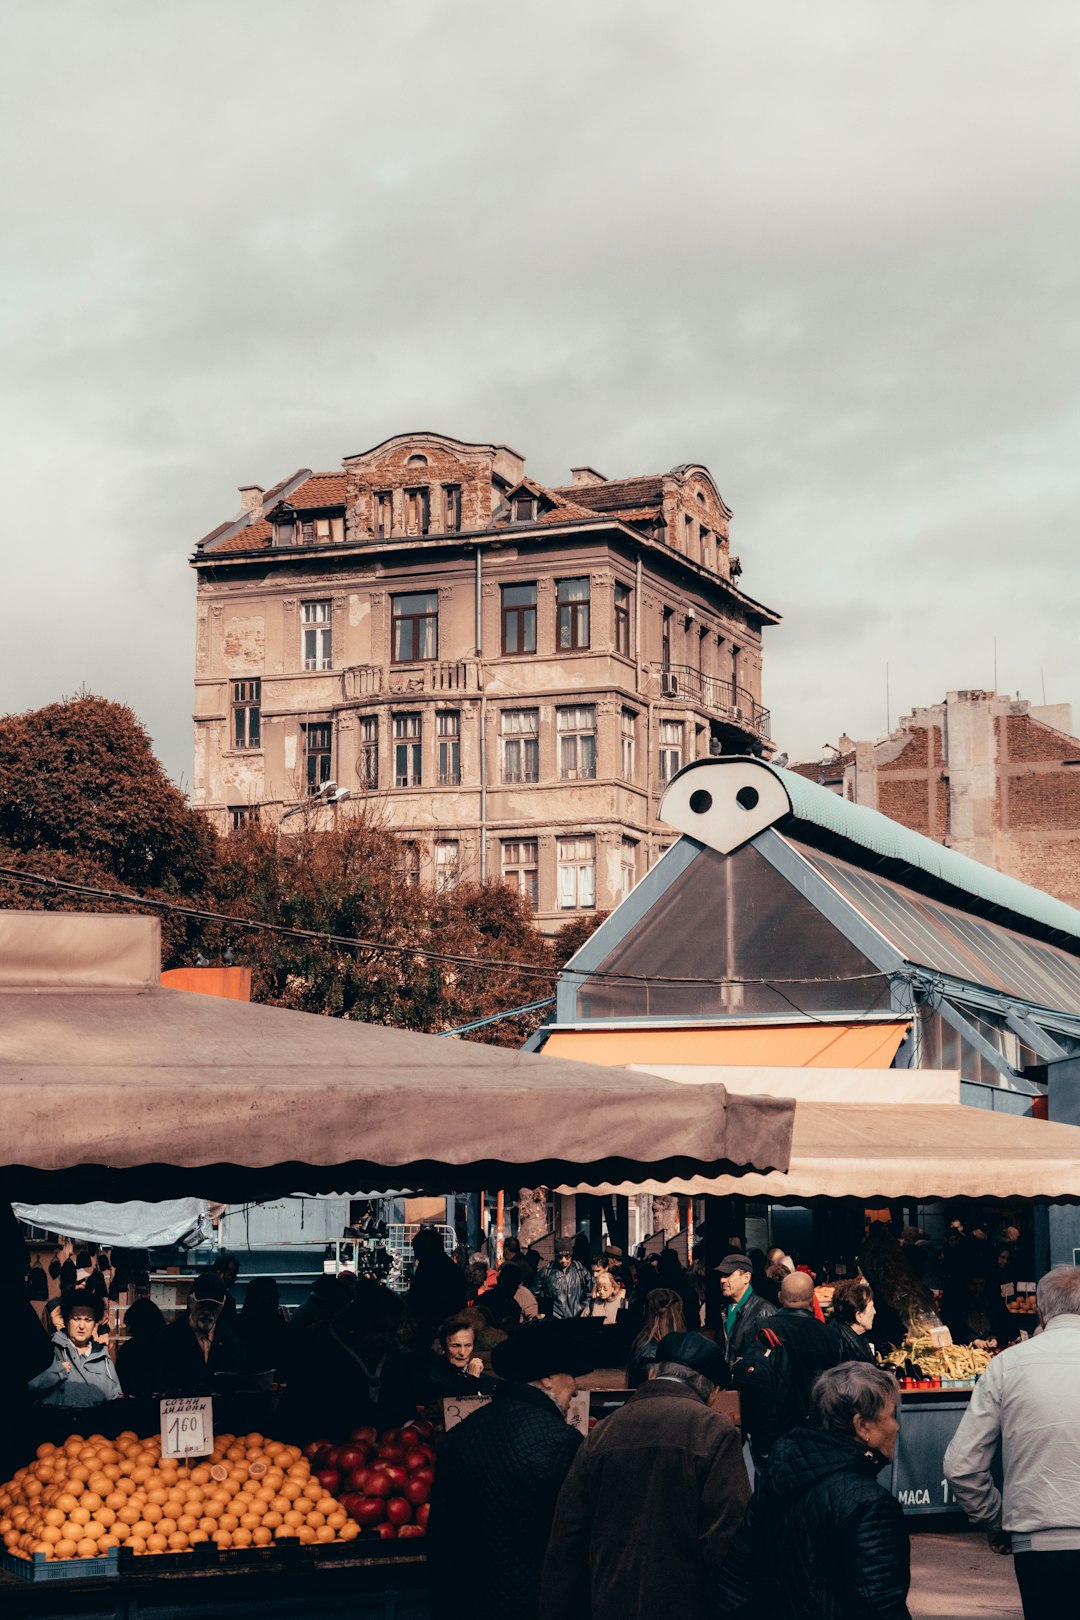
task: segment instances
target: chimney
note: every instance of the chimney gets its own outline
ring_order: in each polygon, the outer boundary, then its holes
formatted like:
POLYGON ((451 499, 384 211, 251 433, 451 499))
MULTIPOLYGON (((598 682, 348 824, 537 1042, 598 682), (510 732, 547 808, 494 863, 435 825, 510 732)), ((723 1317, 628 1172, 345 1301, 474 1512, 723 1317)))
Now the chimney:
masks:
POLYGON ((573 486, 590 485, 607 482, 607 477, 595 469, 589 466, 571 467, 572 481, 573 486))
POLYGON ((261 486, 254 485, 250 486, 241 486, 239 489, 243 510, 261 515, 264 491, 261 486))

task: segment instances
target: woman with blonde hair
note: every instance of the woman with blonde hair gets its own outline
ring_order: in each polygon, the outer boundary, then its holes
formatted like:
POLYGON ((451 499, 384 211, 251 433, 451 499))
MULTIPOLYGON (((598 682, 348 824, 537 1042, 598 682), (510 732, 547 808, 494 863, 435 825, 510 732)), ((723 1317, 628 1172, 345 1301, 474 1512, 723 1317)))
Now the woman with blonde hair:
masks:
POLYGON ((647 1380, 650 1368, 657 1358, 657 1346, 668 1333, 685 1331, 685 1316, 681 1298, 673 1289, 655 1287, 646 1297, 644 1325, 632 1344, 626 1374, 627 1388, 635 1389, 647 1380))

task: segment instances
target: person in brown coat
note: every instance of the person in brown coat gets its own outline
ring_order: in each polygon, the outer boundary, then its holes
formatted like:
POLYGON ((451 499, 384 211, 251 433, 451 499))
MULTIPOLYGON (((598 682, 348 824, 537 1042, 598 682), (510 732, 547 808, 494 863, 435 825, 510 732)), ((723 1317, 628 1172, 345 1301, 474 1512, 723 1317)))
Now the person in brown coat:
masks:
POLYGON ((579 1450, 560 1493, 543 1572, 539 1620, 704 1620, 715 1612, 713 1589, 729 1546, 743 1520, 750 1492, 738 1434, 731 1422, 708 1404, 727 1379, 724 1352, 698 1332, 669 1333, 661 1342, 649 1378, 622 1408, 600 1422, 579 1450))

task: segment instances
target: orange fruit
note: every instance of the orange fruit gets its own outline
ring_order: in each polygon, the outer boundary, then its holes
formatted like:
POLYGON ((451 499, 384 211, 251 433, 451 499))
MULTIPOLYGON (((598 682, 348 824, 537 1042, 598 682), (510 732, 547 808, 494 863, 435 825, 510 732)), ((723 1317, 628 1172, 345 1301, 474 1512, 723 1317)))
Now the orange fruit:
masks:
POLYGON ((167 1544, 170 1551, 186 1551, 189 1547, 189 1539, 187 1534, 181 1531, 177 1530, 168 1535, 167 1544))
POLYGON ((133 1535, 128 1538, 126 1545, 131 1552, 136 1555, 141 1555, 146 1553, 147 1549, 146 1540, 142 1537, 133 1535))
POLYGON ((155 1532, 146 1538, 146 1551, 149 1553, 158 1553, 168 1551, 168 1542, 165 1536, 155 1532))
POLYGON ((95 1540, 89 1538, 85 1538, 77 1543, 76 1552, 79 1557, 94 1557, 98 1556, 98 1546, 95 1540))
POLYGON ((130 1537, 131 1533, 131 1526, 124 1522, 118 1519, 111 1528, 110 1533, 110 1539, 114 1540, 118 1543, 127 1541, 130 1537))
POLYGON ((204 1516, 199 1520, 198 1529, 208 1534, 214 1533, 218 1528, 216 1517, 204 1516))
POLYGON ((154 1531, 154 1526, 148 1521, 144 1519, 139 1519, 131 1528, 131 1536, 144 1539, 148 1538, 154 1531))
POLYGON ((63 1493, 56 1500, 56 1507, 62 1511, 65 1516, 71 1511, 79 1506, 79 1498, 69 1493, 63 1493))
POLYGON ((239 1527, 231 1532, 232 1538, 232 1543, 234 1547, 249 1547, 252 1543, 252 1530, 239 1527))
POLYGON ((54 1545, 54 1557, 62 1559, 77 1557, 77 1543, 71 1539, 63 1538, 54 1545))
POLYGON ((264 1546, 270 1544, 273 1539, 271 1529, 261 1524, 252 1531, 252 1540, 255 1545, 260 1546, 264 1546))
POLYGON ((218 1529, 213 1534, 212 1539, 219 1548, 230 1548, 233 1544, 232 1536, 229 1531, 218 1529))
POLYGON ((157 1532, 168 1537, 178 1531, 178 1525, 177 1520, 171 1517, 164 1516, 156 1523, 155 1528, 157 1532))
POLYGON ((43 1442, 36 1448, 35 1455, 36 1459, 41 1459, 54 1456, 58 1449, 55 1444, 48 1442, 43 1442))
POLYGON ((309 1525, 305 1524, 297 1528, 297 1536, 301 1544, 311 1544, 315 1542, 316 1538, 316 1530, 309 1525))
POLYGON ((348 1515, 341 1508, 327 1516, 326 1522, 335 1531, 339 1530, 348 1520, 348 1515))
POLYGON ((54 1546, 62 1539, 60 1527, 55 1524, 47 1524, 41 1530, 40 1535, 40 1539, 44 1542, 54 1546))
POLYGON ((89 1523, 91 1516, 89 1509, 80 1505, 70 1510, 68 1517, 72 1523, 79 1524, 84 1526, 89 1523))
POLYGON ((111 1508, 103 1505, 95 1511, 93 1516, 96 1521, 107 1528, 111 1528, 116 1519, 116 1512, 111 1508))
POLYGON ((191 1546, 201 1543, 206 1543, 209 1539, 208 1532, 200 1528, 196 1528, 188 1533, 188 1541, 191 1546))
POLYGON ((177 1530, 189 1534, 198 1527, 198 1518, 193 1514, 189 1512, 185 1512, 176 1520, 177 1530))
POLYGON ((283 1525, 283 1518, 281 1514, 272 1510, 263 1514, 262 1521, 263 1525, 267 1528, 275 1531, 283 1525))
POLYGON ((349 1542, 357 1538, 360 1533, 360 1526, 355 1520, 347 1519, 345 1524, 337 1531, 337 1540, 344 1542, 349 1542))
POLYGON ((80 1501, 80 1506, 93 1514, 103 1506, 103 1498, 95 1492, 87 1491, 82 1494, 80 1501))

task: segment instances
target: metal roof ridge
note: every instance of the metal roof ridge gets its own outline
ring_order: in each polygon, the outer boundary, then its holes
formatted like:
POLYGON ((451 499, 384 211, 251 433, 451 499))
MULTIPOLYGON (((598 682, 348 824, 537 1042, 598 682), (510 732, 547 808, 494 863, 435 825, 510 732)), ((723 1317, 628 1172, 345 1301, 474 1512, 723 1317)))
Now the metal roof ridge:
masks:
POLYGON ((883 857, 903 862, 963 892, 1080 941, 1080 910, 1023 882, 929 838, 864 805, 858 805, 788 769, 761 760, 755 761, 776 776, 787 793, 793 816, 883 857))

